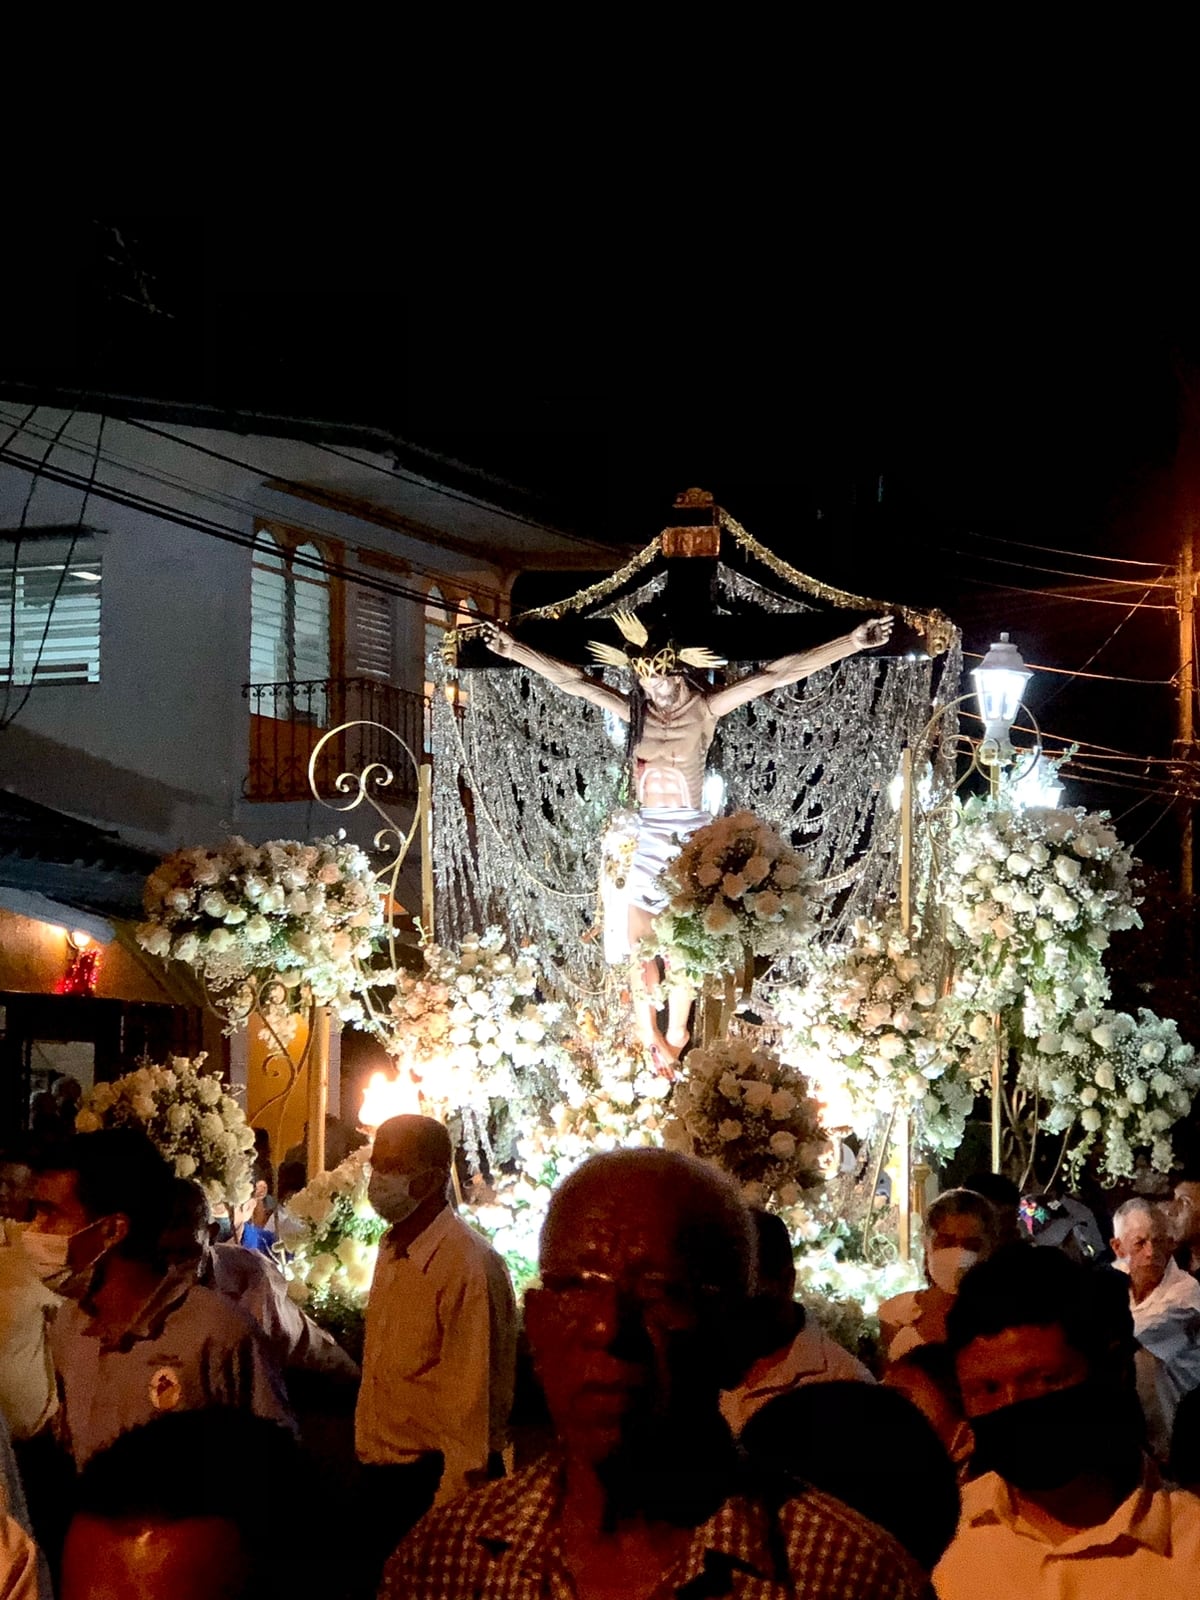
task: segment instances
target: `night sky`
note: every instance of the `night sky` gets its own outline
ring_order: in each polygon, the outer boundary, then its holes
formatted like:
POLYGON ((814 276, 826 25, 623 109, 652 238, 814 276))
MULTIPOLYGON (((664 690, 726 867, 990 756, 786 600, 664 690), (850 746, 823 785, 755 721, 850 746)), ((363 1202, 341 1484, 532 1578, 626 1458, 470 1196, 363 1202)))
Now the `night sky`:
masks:
MULTIPOLYGON (((182 215, 45 221, 10 273, 0 390, 11 396, 89 391, 366 427, 492 473, 553 524, 595 547, 641 545, 658 531, 679 488, 703 485, 764 543, 823 580, 890 599, 943 606, 961 624, 970 651, 1007 627, 1031 663, 1168 681, 1178 654, 1171 593, 1146 587, 1176 555, 1188 503, 1199 503, 1200 323, 1187 252, 1114 252, 1112 217, 1098 230, 1044 214, 1022 235, 983 215, 867 211, 837 230, 812 217, 776 229, 677 227, 636 243, 605 227, 584 248, 549 227, 506 241, 427 229, 409 250, 366 230, 182 215), (1111 565, 1098 555, 1159 565, 1111 565)), ((1052 677, 1036 680, 1029 696, 1049 731, 1142 755, 1168 755, 1174 715, 1171 687, 1052 677)), ((1136 810, 1131 833, 1161 818, 1149 847, 1173 833, 1161 771, 1135 788, 1073 791, 1072 798, 1136 810)))

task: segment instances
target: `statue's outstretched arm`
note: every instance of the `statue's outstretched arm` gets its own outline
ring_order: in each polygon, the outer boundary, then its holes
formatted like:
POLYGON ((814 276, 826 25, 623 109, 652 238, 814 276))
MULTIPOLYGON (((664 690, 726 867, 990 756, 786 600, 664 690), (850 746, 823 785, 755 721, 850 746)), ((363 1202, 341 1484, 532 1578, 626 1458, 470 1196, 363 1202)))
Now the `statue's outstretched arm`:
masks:
POLYGON ((543 654, 516 640, 497 624, 491 623, 485 628, 484 639, 490 649, 502 658, 511 660, 538 674, 564 693, 580 698, 611 712, 622 720, 629 721, 629 705, 626 697, 586 674, 579 668, 543 654))
POLYGON ((706 699, 714 715, 719 717, 778 688, 798 681, 821 669, 862 650, 876 647, 888 642, 893 626, 893 617, 885 616, 861 624, 850 633, 821 646, 778 659, 759 672, 709 694, 706 699))

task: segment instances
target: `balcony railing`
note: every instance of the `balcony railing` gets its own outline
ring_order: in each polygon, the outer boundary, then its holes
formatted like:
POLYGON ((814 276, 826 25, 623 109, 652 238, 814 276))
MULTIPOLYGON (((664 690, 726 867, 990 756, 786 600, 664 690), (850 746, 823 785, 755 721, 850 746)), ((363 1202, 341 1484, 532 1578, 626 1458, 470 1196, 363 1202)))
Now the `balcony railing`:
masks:
MULTIPOLYGON (((251 800, 280 802, 309 799, 308 766, 311 753, 326 732, 347 722, 373 722, 398 733, 420 761, 424 747, 427 709, 423 696, 370 678, 348 678, 244 685, 243 693, 250 705, 250 749, 245 794, 251 800)), ((343 772, 360 772, 373 762, 381 762, 395 773, 391 796, 411 798, 415 795, 415 777, 410 761, 380 727, 356 726, 331 739, 320 752, 315 776, 321 796, 334 796, 336 777, 343 772)))

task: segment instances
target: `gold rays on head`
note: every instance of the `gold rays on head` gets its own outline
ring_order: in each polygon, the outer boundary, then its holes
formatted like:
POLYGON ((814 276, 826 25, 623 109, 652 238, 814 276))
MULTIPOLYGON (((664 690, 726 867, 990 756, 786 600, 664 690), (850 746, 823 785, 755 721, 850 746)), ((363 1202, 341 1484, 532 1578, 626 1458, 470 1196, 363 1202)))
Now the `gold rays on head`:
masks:
POLYGON ((628 651, 599 641, 588 641, 588 649, 594 660, 605 666, 631 668, 642 678, 670 675, 677 670, 680 663, 700 669, 716 668, 726 664, 725 660, 706 647, 689 647, 679 650, 671 643, 652 654, 646 651, 650 636, 645 624, 630 610, 615 610, 611 617, 624 638, 634 648, 628 651))

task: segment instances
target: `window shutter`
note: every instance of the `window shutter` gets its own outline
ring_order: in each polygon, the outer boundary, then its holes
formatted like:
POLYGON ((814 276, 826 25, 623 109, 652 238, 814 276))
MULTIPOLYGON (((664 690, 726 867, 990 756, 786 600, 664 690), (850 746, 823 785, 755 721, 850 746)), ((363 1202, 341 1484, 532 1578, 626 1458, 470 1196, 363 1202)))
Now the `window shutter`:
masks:
POLYGON ((78 683, 100 681, 101 559, 93 539, 83 535, 73 543, 68 539, 29 539, 20 547, 17 569, 13 570, 12 545, 0 546, 0 681, 78 683))
POLYGON ((294 612, 294 672, 290 675, 299 680, 328 679, 330 664, 330 601, 328 581, 323 572, 323 562, 319 551, 310 543, 298 547, 293 558, 294 612), (315 569, 309 562, 320 563, 320 570, 315 569))
POLYGON ((260 531, 255 538, 251 602, 250 682, 255 683, 272 683, 285 681, 291 676, 288 671, 286 581, 282 552, 269 534, 260 531))
POLYGON ((354 664, 356 672, 390 681, 393 670, 393 609, 391 597, 376 591, 356 586, 354 590, 354 664))

